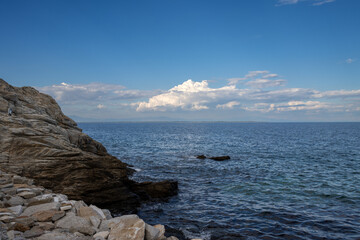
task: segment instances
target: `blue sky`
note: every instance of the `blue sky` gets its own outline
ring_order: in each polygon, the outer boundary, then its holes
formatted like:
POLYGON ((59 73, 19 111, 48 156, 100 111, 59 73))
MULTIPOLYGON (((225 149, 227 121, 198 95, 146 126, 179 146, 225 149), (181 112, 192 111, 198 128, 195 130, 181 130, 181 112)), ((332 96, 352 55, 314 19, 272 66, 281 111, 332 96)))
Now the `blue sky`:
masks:
POLYGON ((249 1, 227 0, 198 0, 194 1, 160 0, 104 1, 0 0, 0 77, 16 86, 32 86, 53 96, 59 103, 65 113, 78 119, 103 120, 196 120, 259 121, 360 121, 360 14, 360 0, 253 0, 249 1))

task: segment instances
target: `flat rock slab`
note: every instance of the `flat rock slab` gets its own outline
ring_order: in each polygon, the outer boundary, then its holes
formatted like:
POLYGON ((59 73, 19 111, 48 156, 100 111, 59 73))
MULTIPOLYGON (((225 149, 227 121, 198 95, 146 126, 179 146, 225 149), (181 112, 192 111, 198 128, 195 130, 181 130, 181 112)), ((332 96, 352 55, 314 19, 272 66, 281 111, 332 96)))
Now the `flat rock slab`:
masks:
POLYGON ((43 228, 42 230, 39 226, 35 226, 29 230, 24 232, 24 237, 27 238, 32 238, 37 237, 43 234, 44 233, 43 228))
POLYGON ((108 240, 143 240, 145 236, 145 222, 136 215, 127 215, 120 217, 120 221, 118 223, 114 224, 111 225, 111 229, 110 233, 108 237, 108 240))
POLYGON ((49 210, 58 210, 60 206, 60 203, 54 202, 50 202, 52 203, 41 204, 33 206, 31 206, 25 209, 21 216, 30 216, 37 212, 49 210))
POLYGON ((41 222, 56 221, 61 218, 65 215, 65 213, 64 211, 50 210, 44 210, 46 211, 42 211, 34 213, 34 214, 30 216, 33 217, 35 221, 41 222))

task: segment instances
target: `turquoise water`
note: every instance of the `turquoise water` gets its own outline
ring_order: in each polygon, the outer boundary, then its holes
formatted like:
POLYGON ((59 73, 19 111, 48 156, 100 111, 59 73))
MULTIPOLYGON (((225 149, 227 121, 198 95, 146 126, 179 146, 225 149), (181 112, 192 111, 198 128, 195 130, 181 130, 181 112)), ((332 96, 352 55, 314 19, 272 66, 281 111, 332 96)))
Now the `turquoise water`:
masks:
POLYGON ((108 151, 123 161, 134 166, 139 171, 132 177, 138 181, 174 179, 179 181, 179 195, 164 203, 150 203, 143 206, 138 214, 149 223, 161 223, 174 228, 181 229, 187 237, 201 237, 207 239, 360 239, 360 123, 182 123, 83 123, 79 125, 85 133, 104 144, 108 151), (230 155, 232 160, 220 162, 207 159, 201 160, 194 158, 199 154, 210 156, 230 155))

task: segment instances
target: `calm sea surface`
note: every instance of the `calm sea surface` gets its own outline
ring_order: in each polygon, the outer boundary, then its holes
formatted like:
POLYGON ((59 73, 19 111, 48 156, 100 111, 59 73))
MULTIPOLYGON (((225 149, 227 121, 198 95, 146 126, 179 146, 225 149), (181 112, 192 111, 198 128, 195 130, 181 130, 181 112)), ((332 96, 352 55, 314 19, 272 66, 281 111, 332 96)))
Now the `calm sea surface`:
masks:
POLYGON ((166 179, 174 179, 179 181, 179 194, 168 202, 147 204, 138 213, 146 222, 154 224, 159 223, 182 230, 188 238, 201 237, 205 239, 360 239, 360 123, 182 123, 85 123, 79 124, 83 131, 103 144, 111 154, 139 170, 132 178, 138 181, 156 181, 166 179), (220 162, 207 159, 201 160, 195 158, 199 153, 208 156, 230 155, 232 160, 220 162))

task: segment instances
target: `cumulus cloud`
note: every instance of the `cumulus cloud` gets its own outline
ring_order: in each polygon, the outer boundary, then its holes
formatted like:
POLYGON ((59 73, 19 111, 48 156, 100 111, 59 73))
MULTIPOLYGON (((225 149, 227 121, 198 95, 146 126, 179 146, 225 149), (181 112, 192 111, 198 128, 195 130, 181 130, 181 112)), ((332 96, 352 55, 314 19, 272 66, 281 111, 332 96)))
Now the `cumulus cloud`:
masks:
POLYGON ((199 110, 208 109, 208 105, 207 107, 206 104, 215 100, 222 99, 235 90, 235 86, 227 86, 220 88, 215 89, 208 86, 208 82, 204 80, 200 82, 195 82, 190 79, 183 83, 168 90, 168 92, 160 94, 150 98, 147 102, 140 102, 136 110, 141 111, 151 110, 162 111, 179 108, 183 109, 192 110, 199 110))
MULTIPOLYGON (((267 78, 254 79, 249 81, 245 84, 256 88, 238 88, 234 85, 226 86, 218 88, 210 88, 207 81, 196 82, 188 80, 181 84, 170 89, 166 92, 152 97, 147 101, 137 103, 136 111, 164 111, 180 109, 194 111, 208 109, 235 109, 235 106, 240 106, 243 110, 264 112, 275 111, 315 110, 324 109, 334 109, 334 105, 329 103, 327 99, 334 99, 341 102, 343 98, 352 99, 360 97, 360 90, 351 90, 319 91, 313 89, 297 88, 288 88, 269 90, 263 90, 264 87, 276 87, 285 85, 285 80, 278 79, 274 81, 270 79, 278 76, 272 75, 267 78)), ((250 78, 270 73, 263 71, 250 72, 247 76, 250 78)), ((358 108, 360 104, 355 104, 358 108)))

